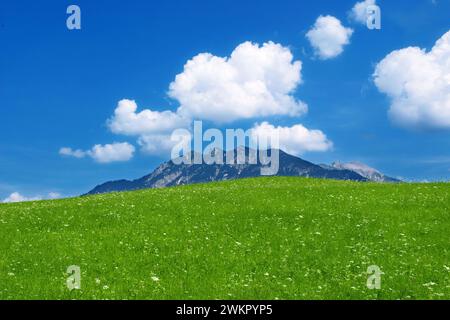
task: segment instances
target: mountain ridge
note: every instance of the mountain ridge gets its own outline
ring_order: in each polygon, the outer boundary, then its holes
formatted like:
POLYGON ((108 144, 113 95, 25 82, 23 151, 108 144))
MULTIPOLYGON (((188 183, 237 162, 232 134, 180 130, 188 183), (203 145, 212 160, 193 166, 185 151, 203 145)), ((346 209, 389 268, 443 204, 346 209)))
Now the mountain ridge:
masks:
POLYGON ((350 170, 355 172, 371 181, 378 182, 402 182, 395 178, 390 177, 371 167, 363 163, 354 161, 352 162, 343 163, 338 161, 331 163, 331 167, 342 170, 350 170))
MULTIPOLYGON (((140 178, 133 180, 128 180, 124 179, 120 180, 110 181, 98 185, 86 194, 87 195, 137 190, 151 188, 158 188, 199 183, 218 181, 255 177, 261 176, 262 164, 247 164, 250 154, 250 149, 245 148, 246 164, 237 164, 238 149, 233 150, 235 164, 174 164, 172 160, 167 161, 158 166, 153 172, 140 178)), ((318 165, 287 153, 281 150, 269 150, 270 154, 275 151, 279 151, 279 168, 278 173, 274 176, 293 176, 330 179, 360 181, 373 181, 359 173, 345 168, 338 168, 330 166, 326 168, 322 165, 318 165)), ((227 153, 221 150, 214 150, 213 153, 221 152, 225 159, 227 153)))

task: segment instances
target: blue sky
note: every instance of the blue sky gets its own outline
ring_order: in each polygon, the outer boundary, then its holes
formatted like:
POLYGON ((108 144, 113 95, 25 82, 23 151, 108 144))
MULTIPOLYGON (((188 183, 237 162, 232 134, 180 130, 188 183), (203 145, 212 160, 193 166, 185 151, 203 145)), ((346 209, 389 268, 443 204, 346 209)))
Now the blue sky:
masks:
MULTIPOLYGON (((371 30, 348 15, 357 1, 219 1, 215 0, 183 1, 1 1, 0 7, 0 200, 17 191, 26 197, 45 196, 52 191, 67 196, 80 194, 107 180, 140 177, 150 172, 168 157, 156 152, 149 154, 141 150, 137 136, 114 133, 108 125, 120 100, 128 99, 136 101, 139 111, 146 109, 176 112, 181 102, 169 94, 169 87, 189 59, 206 52, 218 57, 228 57, 239 45, 248 41, 261 44, 271 41, 290 51, 294 61, 302 61, 301 76, 303 82, 287 95, 308 105, 308 112, 300 116, 278 114, 235 119, 226 125, 211 121, 211 126, 222 128, 248 128, 263 121, 289 128, 297 124, 323 132, 334 147, 321 152, 302 152, 302 158, 319 163, 329 163, 333 161, 361 161, 388 174, 415 180, 447 180, 450 176, 450 135, 448 123, 438 124, 434 114, 424 113, 427 120, 405 121, 390 117, 388 111, 396 98, 374 83, 373 74, 378 64, 391 52, 409 47, 417 47, 429 50, 450 30, 450 1, 436 0, 406 1, 377 1, 382 13, 382 30, 371 30), (344 27, 353 29, 349 42, 337 56, 323 60, 306 35, 320 15, 336 17, 344 27), (59 155, 60 148, 67 147, 86 151, 98 144, 102 145, 128 142, 137 149, 129 161, 100 163, 88 155, 80 158, 59 155), (71 3, 81 7, 81 30, 68 30, 66 26, 66 9, 71 3)), ((385 83, 400 72, 388 69, 385 83)), ((399 109, 414 100, 410 97, 397 103, 399 109)), ((448 86, 437 92, 449 98, 448 86)))

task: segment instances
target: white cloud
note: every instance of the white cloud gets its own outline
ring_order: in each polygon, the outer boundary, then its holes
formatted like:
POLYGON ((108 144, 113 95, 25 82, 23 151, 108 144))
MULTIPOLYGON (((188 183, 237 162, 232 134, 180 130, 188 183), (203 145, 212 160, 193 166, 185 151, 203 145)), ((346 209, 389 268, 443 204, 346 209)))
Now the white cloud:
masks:
POLYGON ((255 125, 252 129, 252 134, 260 139, 267 140, 268 137, 272 137, 278 134, 279 142, 279 148, 284 151, 293 155, 300 155, 306 152, 322 152, 330 150, 333 146, 333 144, 321 130, 310 130, 299 124, 289 127, 282 127, 280 126, 276 127, 264 121, 263 123, 255 125))
POLYGON ((138 113, 136 112, 138 107, 135 101, 124 99, 119 102, 112 118, 108 120, 108 126, 113 133, 127 135, 138 136, 137 142, 140 146, 143 152, 149 154, 163 154, 169 152, 176 142, 171 141, 171 132, 180 128, 188 128, 191 121, 188 117, 182 117, 177 113, 170 111, 162 111, 162 112, 145 109, 138 113))
POLYGON ((51 192, 45 197, 40 196, 28 197, 24 196, 18 192, 13 192, 6 198, 1 202, 6 203, 15 203, 19 202, 36 201, 46 199, 55 199, 62 198, 60 194, 55 192, 51 192))
POLYGON ((376 0, 365 0, 356 3, 350 12, 350 18, 357 22, 362 24, 366 24, 367 22, 367 7, 371 5, 376 5, 376 0))
POLYGON ((122 143, 117 143, 102 145, 99 144, 94 146, 91 150, 84 151, 80 150, 75 151, 70 148, 65 147, 60 149, 59 153, 62 155, 69 156, 80 158, 87 156, 93 158, 96 162, 101 163, 122 162, 130 160, 133 156, 135 151, 135 147, 127 142, 122 143))
POLYGON ((193 136, 192 130, 185 128, 178 128, 169 133, 147 135, 139 136, 138 143, 141 147, 141 151, 148 154, 157 154, 161 155, 170 154, 173 147, 182 143, 190 145, 193 136))
POLYGON ((59 154, 65 156, 69 156, 77 158, 83 158, 86 156, 86 152, 78 149, 79 150, 74 150, 70 148, 66 147, 64 147, 59 150, 59 154))
POLYGON ((126 143, 117 143, 102 145, 96 145, 89 151, 89 155, 96 161, 100 163, 122 162, 130 160, 133 156, 135 151, 135 147, 131 144, 124 142, 126 143))
POLYGON ((148 154, 169 154, 171 150, 178 142, 178 140, 172 140, 172 134, 154 134, 152 135, 144 135, 138 138, 138 143, 141 147, 141 151, 148 154))
POLYGON ((48 194, 48 198, 51 199, 57 199, 61 198, 61 194, 57 192, 51 192, 48 194))
POLYGON ((410 47, 398 50, 392 52, 379 62, 373 75, 375 84, 379 90, 389 96, 391 100, 389 114, 392 120, 400 125, 407 127, 442 128, 450 128, 450 31, 449 31, 439 39, 430 52, 416 47, 410 47))
POLYGON ((315 54, 321 59, 328 59, 336 57, 342 53, 344 46, 349 44, 351 36, 353 32, 352 28, 347 28, 342 25, 340 20, 332 16, 319 16, 316 21, 313 27, 307 32, 306 36, 315 51, 315 54))
MULTIPOLYGON (((139 137, 137 141, 143 152, 163 154, 171 150, 175 142, 170 140, 171 132, 177 129, 188 129, 194 119, 205 120, 210 120, 217 123, 225 123, 237 120, 266 116, 278 115, 297 116, 307 112, 307 105, 293 97, 292 93, 301 84, 301 61, 293 61, 293 56, 289 49, 273 42, 265 43, 261 46, 250 42, 245 42, 235 48, 229 57, 218 57, 208 53, 203 53, 194 57, 185 64, 183 72, 177 75, 174 81, 170 85, 169 96, 178 101, 180 105, 177 111, 154 111, 147 109, 138 112, 138 107, 135 101, 124 99, 119 102, 113 116, 106 122, 113 133, 139 137)), ((73 150, 67 148, 59 153, 80 157, 92 155, 89 151, 73 150)))
POLYGON ((139 136, 166 133, 178 128, 186 128, 193 119, 210 120, 219 123, 231 122, 236 120, 275 115, 297 116, 307 112, 307 105, 295 99, 292 94, 301 83, 301 61, 294 61, 293 56, 288 48, 272 42, 265 43, 261 46, 250 42, 244 42, 234 49, 229 57, 218 57, 208 53, 202 53, 194 57, 185 64, 183 72, 176 76, 169 89, 169 96, 178 101, 180 105, 176 112, 170 111, 154 111, 147 109, 137 112, 138 107, 135 101, 126 99, 119 101, 113 117, 108 120, 108 126, 113 133, 139 136))
POLYGON ((214 121, 218 123, 230 122, 241 119, 246 119, 265 116, 280 115, 297 116, 307 112, 307 105, 295 99, 291 94, 301 82, 301 74, 302 62, 293 60, 293 56, 289 49, 273 42, 265 43, 261 46, 249 42, 245 42, 236 47, 229 57, 218 57, 208 53, 199 54, 187 62, 182 73, 177 75, 175 79, 170 85, 169 95, 180 103, 177 113, 184 118, 193 118, 214 121))
POLYGON ((24 196, 17 192, 13 192, 15 193, 10 194, 7 198, 2 201, 5 203, 9 203, 22 202, 29 201, 40 200, 40 198, 36 197, 32 198, 28 198, 24 196))
POLYGON ((147 109, 137 113, 137 105, 135 101, 126 99, 119 101, 119 102, 112 118, 108 120, 108 125, 112 133, 128 135, 140 135, 170 131, 176 128, 183 127, 189 122, 187 119, 183 118, 176 113, 169 111, 158 112, 147 109))

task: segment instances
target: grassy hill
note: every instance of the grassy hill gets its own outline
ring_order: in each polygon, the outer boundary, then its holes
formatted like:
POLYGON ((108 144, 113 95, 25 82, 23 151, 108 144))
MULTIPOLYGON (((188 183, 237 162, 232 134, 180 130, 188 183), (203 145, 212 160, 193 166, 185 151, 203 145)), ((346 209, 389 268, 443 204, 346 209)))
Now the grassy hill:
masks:
POLYGON ((300 299, 450 299, 450 184, 379 184, 278 177, 250 179, 173 188, 111 194, 60 200, 0 205, 0 299, 300 299), (69 291, 66 286, 66 268, 71 265, 81 266, 81 290, 69 291), (377 264, 383 271, 381 290, 368 290, 366 268, 377 264))

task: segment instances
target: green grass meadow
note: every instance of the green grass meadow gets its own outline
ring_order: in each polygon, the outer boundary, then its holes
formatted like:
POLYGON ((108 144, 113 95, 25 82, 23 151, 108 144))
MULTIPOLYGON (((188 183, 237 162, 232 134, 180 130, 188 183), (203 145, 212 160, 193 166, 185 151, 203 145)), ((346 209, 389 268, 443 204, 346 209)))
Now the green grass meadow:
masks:
POLYGON ((0 299, 450 299, 450 184, 381 184, 295 178, 273 177, 241 180, 58 200, 0 205, 0 299), (71 264, 81 267, 81 290, 69 290, 66 285, 67 269, 71 264), (367 285, 367 267, 378 265, 383 272, 380 290, 368 290, 367 285))

